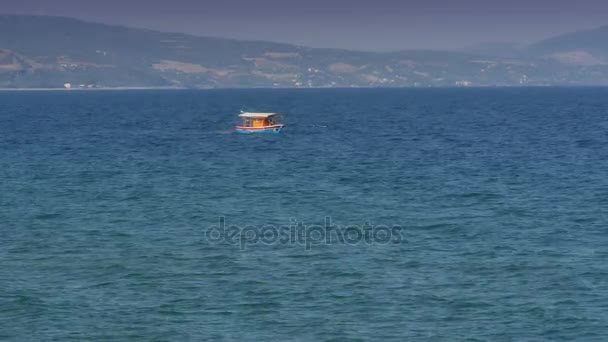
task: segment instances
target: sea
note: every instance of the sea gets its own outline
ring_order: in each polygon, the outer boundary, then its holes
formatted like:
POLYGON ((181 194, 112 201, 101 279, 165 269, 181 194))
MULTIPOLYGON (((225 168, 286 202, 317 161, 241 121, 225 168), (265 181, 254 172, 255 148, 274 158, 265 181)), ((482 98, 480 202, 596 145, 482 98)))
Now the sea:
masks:
POLYGON ((608 88, 538 88, 165 90, 113 91, 42 91, 0 92, 0 341, 608 341, 608 88), (285 126, 281 134, 235 134, 239 111, 280 112, 285 126))

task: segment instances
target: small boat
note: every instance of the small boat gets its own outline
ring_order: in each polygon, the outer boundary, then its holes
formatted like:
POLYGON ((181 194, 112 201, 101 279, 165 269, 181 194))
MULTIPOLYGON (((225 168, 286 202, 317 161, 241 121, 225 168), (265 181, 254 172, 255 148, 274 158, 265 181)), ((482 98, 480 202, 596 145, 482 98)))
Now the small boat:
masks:
POLYGON ((238 133, 242 133, 246 134, 251 133, 279 133, 284 126, 283 124, 279 124, 274 120, 280 115, 275 113, 258 113, 244 112, 239 115, 239 117, 243 118, 243 124, 240 126, 236 126, 236 130, 238 133))

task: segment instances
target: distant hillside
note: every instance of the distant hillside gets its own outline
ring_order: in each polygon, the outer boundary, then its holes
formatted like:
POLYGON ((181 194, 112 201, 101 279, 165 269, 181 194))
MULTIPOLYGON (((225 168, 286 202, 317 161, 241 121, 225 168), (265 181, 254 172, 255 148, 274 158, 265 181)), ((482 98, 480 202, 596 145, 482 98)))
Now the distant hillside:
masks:
POLYGON ((604 65, 608 64, 608 25, 597 29, 573 32, 551 38, 532 45, 528 49, 535 54, 554 59, 568 64, 585 65, 604 65))
MULTIPOLYGON (((278 43, 229 40, 106 25, 59 17, 5 15, 0 17, 0 88, 25 88, 38 87, 61 88, 67 82, 74 87, 177 87, 200 88, 243 87, 343 87, 470 86, 590 84, 608 84, 608 68, 600 63, 566 63, 567 59, 554 57, 556 52, 569 50, 550 50, 548 41, 531 47, 527 57, 487 52, 410 51, 387 53, 362 52, 333 49, 318 49, 278 43)), ((595 57, 596 51, 587 50, 595 57)))
POLYGON ((522 58, 526 53, 526 46, 518 43, 494 42, 488 42, 472 46, 462 50, 471 53, 486 56, 495 57, 522 58))

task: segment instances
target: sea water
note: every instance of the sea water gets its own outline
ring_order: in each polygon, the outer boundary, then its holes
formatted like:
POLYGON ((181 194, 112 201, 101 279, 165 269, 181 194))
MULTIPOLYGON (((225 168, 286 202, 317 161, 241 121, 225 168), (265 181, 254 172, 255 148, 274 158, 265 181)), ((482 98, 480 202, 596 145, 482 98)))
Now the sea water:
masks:
POLYGON ((398 89, 0 92, 0 339, 18 341, 128 341, 275 340, 288 341, 352 340, 605 341, 608 335, 608 88, 499 88, 495 89, 398 89), (239 110, 282 112, 285 129, 278 135, 240 135, 233 132, 239 110))

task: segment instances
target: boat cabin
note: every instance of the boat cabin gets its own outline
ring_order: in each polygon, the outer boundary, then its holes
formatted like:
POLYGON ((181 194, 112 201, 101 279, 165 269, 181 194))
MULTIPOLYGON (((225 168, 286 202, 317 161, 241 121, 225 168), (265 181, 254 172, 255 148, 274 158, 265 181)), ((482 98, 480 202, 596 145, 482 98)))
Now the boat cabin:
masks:
POLYGON ((271 126, 275 124, 275 119, 276 113, 243 113, 239 115, 242 119, 243 117, 243 122, 242 127, 264 127, 271 126))

